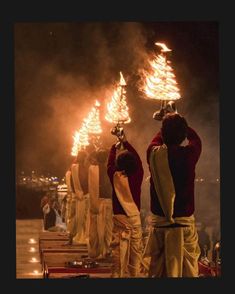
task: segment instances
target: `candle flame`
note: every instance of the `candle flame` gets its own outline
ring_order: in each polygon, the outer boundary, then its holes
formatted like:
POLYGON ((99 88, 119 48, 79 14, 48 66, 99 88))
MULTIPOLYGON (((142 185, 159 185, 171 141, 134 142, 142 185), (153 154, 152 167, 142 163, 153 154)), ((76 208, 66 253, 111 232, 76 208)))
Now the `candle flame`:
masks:
POLYGON ((30 238, 28 242, 30 244, 36 244, 36 240, 34 238, 30 238))
POLYGON ((37 263, 39 261, 34 257, 33 256, 30 260, 31 263, 37 263))
POLYGON ((34 247, 30 247, 29 252, 36 252, 36 249, 34 247))

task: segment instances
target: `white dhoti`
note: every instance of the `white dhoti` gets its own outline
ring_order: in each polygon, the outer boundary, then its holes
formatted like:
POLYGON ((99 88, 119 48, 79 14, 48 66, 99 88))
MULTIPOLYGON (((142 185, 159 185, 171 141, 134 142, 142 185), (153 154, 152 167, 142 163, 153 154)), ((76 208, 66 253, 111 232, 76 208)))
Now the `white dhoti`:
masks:
POLYGON ((112 273, 112 277, 116 278, 127 277, 136 277, 140 276, 140 267, 142 259, 142 229, 141 225, 140 212, 133 199, 130 189, 127 176, 126 177, 122 172, 115 172, 113 180, 114 184, 114 188, 118 199, 126 214, 127 215, 113 215, 113 237, 111 245, 112 251, 113 262, 112 273))
POLYGON ((89 244, 89 257, 98 257, 103 258, 110 254, 110 246, 112 238, 112 229, 113 225, 112 214, 112 203, 111 199, 100 198, 98 202, 99 202, 98 206, 98 213, 93 213, 93 210, 90 211, 89 244))
POLYGON ((198 260, 200 253, 200 249, 198 243, 198 237, 193 216, 185 219, 181 218, 176 219, 177 223, 180 223, 186 227, 157 227, 156 219, 160 217, 153 216, 153 223, 143 257, 148 273, 148 277, 198 277, 198 260))
POLYGON ((76 223, 77 221, 76 228, 76 234, 73 239, 73 243, 80 244, 87 244, 88 240, 87 237, 88 233, 87 232, 88 228, 87 224, 89 205, 89 196, 87 195, 85 195, 83 199, 77 199, 76 208, 76 223))
POLYGON ((74 212, 71 217, 72 218, 70 222, 71 222, 70 229, 71 236, 73 239, 73 243, 80 244, 87 244, 86 233, 87 214, 88 208, 88 194, 84 195, 81 185, 79 177, 79 168, 80 168, 79 164, 72 164, 71 169, 71 173, 74 191, 72 199, 72 211, 74 212))
POLYGON ((142 259, 142 230, 141 226, 140 217, 138 216, 129 217, 124 215, 113 215, 113 234, 111 246, 112 250, 113 265, 112 266, 112 277, 115 278, 132 277, 136 277, 140 276, 140 267, 142 259))
POLYGON ((77 201, 76 196, 73 195, 70 201, 70 198, 67 204, 68 205, 67 212, 67 220, 66 222, 67 230, 71 237, 72 238, 76 235, 77 227, 77 221, 76 217, 77 207, 77 201))

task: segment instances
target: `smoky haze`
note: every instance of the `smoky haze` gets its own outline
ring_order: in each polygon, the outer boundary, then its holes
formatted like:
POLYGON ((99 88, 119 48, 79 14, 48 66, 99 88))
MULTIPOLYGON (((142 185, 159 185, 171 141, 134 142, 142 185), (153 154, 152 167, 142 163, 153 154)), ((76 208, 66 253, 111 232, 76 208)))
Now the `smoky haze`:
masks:
POLYGON ((212 179, 219 177, 220 162, 219 151, 219 104, 218 69, 218 28, 216 22, 150 22, 146 23, 122 22, 80 22, 75 23, 15 23, 15 79, 16 131, 16 167, 18 172, 22 170, 29 174, 33 169, 38 173, 49 173, 62 177, 73 159, 70 155, 75 130, 80 128, 83 118, 88 114, 96 99, 101 103, 101 121, 103 129, 102 136, 105 144, 108 149, 115 140, 110 133, 111 124, 104 120, 105 106, 110 97, 113 85, 119 80, 119 72, 121 70, 127 82, 127 101, 132 122, 125 126, 127 137, 138 151, 142 159, 145 171, 145 179, 148 175, 145 154, 149 143, 160 127, 160 123, 152 119, 153 112, 159 108, 159 102, 151 100, 146 100, 138 88, 140 78, 140 70, 147 66, 147 60, 156 50, 154 42, 164 40, 173 51, 170 57, 180 89, 182 98, 177 104, 179 113, 185 116, 190 126, 196 130, 202 139, 203 149, 196 171, 199 176, 212 179))

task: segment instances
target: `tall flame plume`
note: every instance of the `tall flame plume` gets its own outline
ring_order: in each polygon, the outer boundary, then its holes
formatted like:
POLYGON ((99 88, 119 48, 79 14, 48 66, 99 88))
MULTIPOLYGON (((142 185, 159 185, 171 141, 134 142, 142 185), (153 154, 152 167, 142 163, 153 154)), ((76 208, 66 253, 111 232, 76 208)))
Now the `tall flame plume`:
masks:
POLYGON ((153 99, 165 101, 177 100, 181 98, 180 93, 176 80, 175 75, 171 66, 171 62, 166 58, 166 52, 173 51, 167 47, 164 43, 156 43, 154 44, 161 47, 161 53, 149 62, 151 69, 150 73, 144 71, 145 81, 143 90, 148 98, 153 99))
POLYGON ((93 134, 97 134, 97 135, 102 133, 102 131, 100 119, 100 112, 99 108, 100 104, 96 99, 95 105, 91 110, 89 113, 87 118, 85 119, 88 132, 89 133, 95 135, 93 134))
POLYGON ((105 116, 105 119, 110 122, 113 123, 119 124, 120 123, 129 123, 131 120, 129 114, 129 109, 127 105, 126 98, 126 92, 125 85, 126 87, 126 82, 121 72, 120 73, 120 79, 119 83, 113 93, 111 100, 107 105, 107 112, 105 116))
POLYGON ((100 113, 99 111, 100 103, 96 100, 95 104, 90 111, 85 119, 83 120, 82 125, 79 131, 75 131, 75 133, 73 137, 73 145, 71 153, 72 156, 77 156, 78 152, 81 150, 86 148, 90 143, 90 141, 94 141, 94 138, 90 138, 96 136, 99 140, 98 135, 102 133, 102 131, 100 119, 100 113))

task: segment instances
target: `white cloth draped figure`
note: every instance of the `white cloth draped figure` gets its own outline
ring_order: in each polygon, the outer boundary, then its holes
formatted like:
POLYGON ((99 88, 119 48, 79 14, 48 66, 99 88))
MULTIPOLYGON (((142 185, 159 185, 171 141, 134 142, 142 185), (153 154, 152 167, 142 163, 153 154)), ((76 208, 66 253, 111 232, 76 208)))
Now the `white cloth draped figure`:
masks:
POLYGON ((105 198, 101 198, 99 186, 100 186, 99 179, 99 165, 89 165, 88 183, 90 199, 90 216, 89 239, 89 248, 88 252, 90 257, 95 258, 103 258, 110 254, 110 245, 112 237, 112 203, 111 199, 105 198))
POLYGON ((140 214, 139 210, 134 201, 131 193, 127 177, 122 172, 116 171, 113 178, 115 192, 120 203, 127 215, 114 215, 113 218, 114 224, 112 245, 113 261, 112 277, 116 278, 129 277, 136 277, 140 276, 140 267, 142 259, 142 232, 140 214))
POLYGON ((78 244, 86 244, 87 242, 87 231, 86 233, 87 228, 87 224, 88 202, 88 194, 84 194, 84 192, 81 185, 79 177, 79 169, 80 167, 78 163, 74 164, 72 164, 71 168, 72 184, 73 182, 72 193, 72 201, 74 208, 74 217, 73 224, 74 222, 73 229, 73 243, 78 244))

